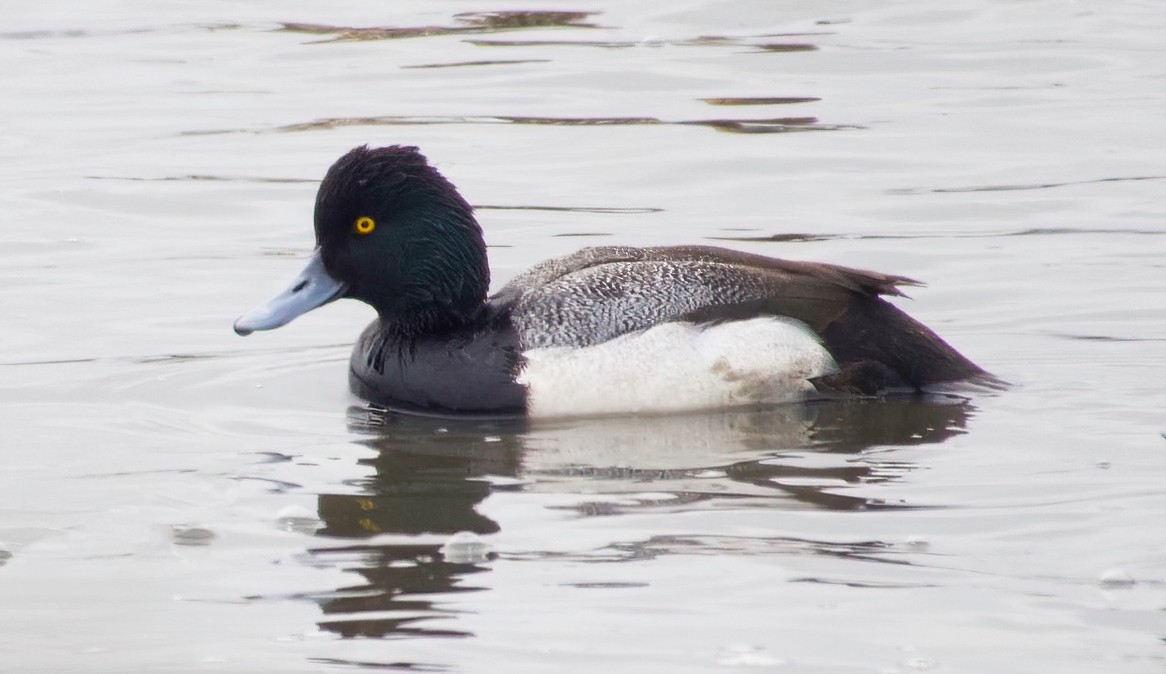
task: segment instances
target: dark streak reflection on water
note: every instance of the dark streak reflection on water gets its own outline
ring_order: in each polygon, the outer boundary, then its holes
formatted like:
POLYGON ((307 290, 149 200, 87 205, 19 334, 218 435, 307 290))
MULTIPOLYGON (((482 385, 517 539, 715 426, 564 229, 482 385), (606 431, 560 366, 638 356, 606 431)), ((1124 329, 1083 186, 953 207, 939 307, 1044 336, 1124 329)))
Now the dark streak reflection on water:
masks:
POLYGON ((1050 336, 1063 339, 1079 341, 1102 342, 1131 343, 1154 342, 1166 343, 1166 337, 1136 338, 1110 335, 1090 334, 1076 334, 1051 331, 1044 333, 1050 336))
POLYGON ((159 182, 182 181, 205 182, 230 182, 288 184, 313 183, 318 183, 319 179, 306 179, 271 177, 245 176, 222 176, 191 174, 189 175, 152 177, 112 176, 84 176, 90 180, 110 180, 140 182, 159 182))
MULTIPOLYGON (((477 509, 495 491, 589 494, 583 501, 560 508, 579 517, 613 517, 632 513, 673 512, 742 504, 762 508, 850 511, 906 507, 847 493, 851 486, 898 480, 915 466, 881 457, 880 446, 937 444, 963 431, 975 408, 961 397, 932 396, 882 400, 838 401, 732 413, 533 424, 523 419, 456 420, 407 416, 388 411, 355 407, 349 410, 349 425, 377 455, 359 462, 373 469, 371 477, 345 485, 356 492, 319 494, 320 538, 370 541, 311 550, 312 563, 338 566, 361 577, 360 582, 314 598, 324 613, 321 628, 344 637, 471 636, 449 624, 457 616, 428 598, 486 589, 466 582, 490 569, 490 565, 443 561, 438 543, 418 543, 416 536, 468 531, 483 535, 500 532, 500 524, 477 509), (400 542, 376 540, 401 536, 410 537, 400 542), (440 627, 425 624, 440 619, 440 627)), ((573 554, 581 562, 625 561, 668 554, 698 554, 746 550, 871 558, 889 545, 878 541, 816 541, 803 539, 656 535, 646 540, 617 542, 602 549, 573 554)), ((504 552, 500 561, 536 560, 564 553, 529 550, 504 552)))
POLYGON ((308 661, 317 664, 366 670, 400 671, 407 672, 443 672, 452 671, 451 667, 436 665, 406 662, 391 662, 387 663, 357 660, 351 660, 336 658, 313 657, 308 661))
MULTIPOLYGON (((603 27, 587 20, 599 12, 563 11, 498 11, 461 13, 453 16, 458 25, 351 27, 307 23, 283 22, 278 31, 330 37, 316 43, 388 40, 454 35, 489 34, 536 28, 576 28, 591 29, 603 27)), ((816 45, 805 43, 775 42, 757 43, 753 41, 776 38, 809 37, 833 34, 821 31, 805 33, 781 33, 742 37, 705 35, 679 40, 612 41, 596 40, 466 40, 470 44, 477 46, 580 46, 606 48, 622 48, 642 46, 684 46, 729 47, 745 46, 763 52, 792 52, 817 50, 816 45)))
POLYGON ((827 35, 831 33, 808 33, 802 34, 768 35, 748 37, 707 36, 678 40, 653 40, 631 41, 595 40, 465 40, 469 44, 482 47, 589 47, 608 49, 617 49, 670 46, 675 47, 744 47, 759 53, 802 52, 818 50, 816 45, 805 43, 766 42, 757 44, 758 39, 778 37, 801 37, 821 35, 827 35))
POLYGON ((1070 186, 1105 183, 1136 182, 1166 180, 1166 176, 1152 175, 1150 176, 1134 176, 1099 178, 1099 179, 1025 184, 1009 185, 995 185, 949 188, 904 188, 887 191, 892 194, 957 193, 993 192, 1049 189, 1070 186))
POLYGON ((460 34, 489 33, 535 28, 561 27, 584 28, 595 28, 599 26, 585 21, 596 12, 563 11, 496 11, 492 12, 470 12, 457 14, 453 17, 460 25, 449 26, 391 27, 348 27, 319 24, 287 22, 283 23, 279 31, 317 35, 329 35, 331 39, 319 42, 335 42, 385 40, 460 34))
POLYGON ((792 52, 813 51, 817 49, 816 45, 801 43, 771 43, 755 45, 757 49, 767 52, 792 52))
POLYGON ((284 354, 295 353, 299 354, 327 352, 348 347, 347 342, 338 344, 325 344, 296 347, 283 347, 277 346, 246 349, 242 348, 199 354, 183 353, 160 354, 137 356, 87 357, 64 359, 53 359, 12 362, 0 362, 0 367, 18 367, 90 363, 104 363, 134 365, 155 364, 178 364, 195 361, 201 361, 244 356, 250 357, 256 353, 277 353, 284 354))
POLYGON ((547 63, 552 62, 548 59, 514 59, 512 60, 483 60, 442 63, 411 65, 402 66, 403 69, 430 69, 460 67, 491 66, 496 65, 512 65, 542 63, 547 63))
POLYGON ((60 30, 36 30, 0 32, 0 39, 7 40, 36 40, 69 39, 144 34, 153 31, 149 28, 135 28, 120 30, 84 30, 80 29, 60 30))
POLYGON ((629 215, 659 213, 666 209, 653 207, 587 207, 553 206, 515 205, 473 205, 474 210, 516 210, 583 213, 629 215))
POLYGON ((769 235, 745 236, 726 236, 704 237, 709 240, 716 240, 750 242, 808 242, 834 240, 901 240, 995 238, 1039 236, 1090 235, 1121 235, 1154 236, 1166 235, 1166 230, 1071 228, 1053 228, 1034 228, 1012 231, 910 234, 818 234, 784 233, 769 235))
POLYGON ((814 102, 822 100, 816 97, 716 97, 714 98, 702 98, 701 100, 711 105, 726 106, 780 105, 814 102))
MULTIPOLYGON (((271 130, 277 132, 296 132, 322 130, 353 126, 393 126, 459 124, 501 124, 567 126, 633 126, 658 125, 703 126, 730 133, 779 133, 803 131, 824 131, 862 128, 854 125, 823 124, 815 117, 787 117, 740 119, 706 119, 669 121, 654 117, 581 117, 575 118, 495 115, 485 116, 437 116, 433 117, 389 116, 325 118, 302 123, 281 126, 271 130)), ((187 133, 201 135, 243 132, 239 131, 200 131, 187 133)))
POLYGON ((320 628, 344 637, 403 637, 418 636, 456 638, 473 636, 469 631, 436 628, 422 624, 441 614, 435 602, 423 597, 481 591, 485 588, 464 585, 464 581, 470 576, 487 571, 487 567, 470 564, 454 564, 441 561, 437 545, 399 545, 389 546, 342 548, 316 552, 322 556, 358 553, 361 557, 360 567, 351 569, 362 578, 362 584, 339 589, 334 595, 316 599, 326 616, 341 618, 321 621, 320 628))
POLYGON ((848 237, 837 235, 827 235, 796 233, 785 233, 781 234, 748 236, 741 235, 739 236, 729 236, 705 237, 711 240, 717 240, 751 242, 811 242, 835 239, 848 237))
POLYGON ((844 543, 818 541, 787 537, 760 539, 729 536, 655 536, 641 542, 612 546, 613 555, 602 561, 638 561, 658 558, 665 555, 682 554, 703 554, 766 555, 775 554, 814 555, 886 563, 902 564, 902 560, 889 560, 878 555, 891 549, 888 544, 880 541, 860 541, 844 543))

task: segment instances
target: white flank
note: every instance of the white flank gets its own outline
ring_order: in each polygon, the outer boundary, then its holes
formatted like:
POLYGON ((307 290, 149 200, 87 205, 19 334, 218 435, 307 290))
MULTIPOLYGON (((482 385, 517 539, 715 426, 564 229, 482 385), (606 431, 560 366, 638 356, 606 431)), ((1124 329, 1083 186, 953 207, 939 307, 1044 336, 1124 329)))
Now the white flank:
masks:
POLYGON ((528 415, 535 417, 597 416, 601 415, 660 413, 770 404, 800 400, 813 388, 807 379, 836 371, 837 365, 814 333, 799 321, 775 317, 765 317, 701 327, 690 323, 670 322, 586 348, 551 347, 524 351, 525 365, 516 381, 528 387, 528 415))

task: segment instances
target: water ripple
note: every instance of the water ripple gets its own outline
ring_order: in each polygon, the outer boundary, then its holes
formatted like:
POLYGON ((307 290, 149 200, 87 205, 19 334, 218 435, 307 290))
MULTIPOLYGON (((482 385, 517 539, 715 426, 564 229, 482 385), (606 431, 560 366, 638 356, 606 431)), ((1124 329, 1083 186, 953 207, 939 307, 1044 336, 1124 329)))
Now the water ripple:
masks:
POLYGON ((284 22, 276 31, 327 36, 331 38, 317 42, 339 42, 401 39, 447 35, 493 33, 534 28, 560 27, 583 28, 599 28, 586 20, 597 12, 567 11, 496 11, 492 12, 469 12, 457 14, 452 17, 461 25, 445 26, 440 25, 409 27, 355 27, 308 23, 284 22))
POLYGON ((1089 184, 1121 182, 1132 182, 1166 180, 1166 176, 1152 175, 1148 176, 1136 176, 1114 177, 1074 181, 1038 183, 1029 184, 974 186, 950 188, 904 188, 888 190, 889 194, 902 194, 907 195, 933 193, 963 193, 1009 191, 1037 190, 1089 184))
POLYGON ((1106 229, 1096 228, 1069 228, 1052 227, 1048 228, 1030 228, 1018 230, 993 232, 938 233, 914 234, 821 234, 783 233, 768 235, 736 236, 720 236, 704 237, 709 240, 748 242, 810 242, 836 240, 904 240, 937 239, 1004 238, 1011 237, 1075 235, 1116 235, 1157 236, 1166 235, 1166 230, 1147 230, 1127 228, 1106 229))
MULTIPOLYGON (((660 125, 703 126, 730 133, 775 133, 859 129, 863 127, 852 125, 823 124, 815 117, 787 117, 740 119, 705 119, 670 121, 654 117, 560 117, 489 115, 485 116, 386 116, 321 118, 313 121, 280 126, 269 130, 276 132, 292 132, 324 130, 353 126, 399 126, 455 124, 501 124, 567 126, 637 126, 660 125)), ((203 135, 245 132, 242 130, 189 132, 185 135, 203 135)))
POLYGON ((711 105, 726 106, 780 105, 795 104, 821 101, 821 98, 815 97, 711 97, 707 98, 701 98, 702 101, 711 105))
POLYGON ((544 63, 550 63, 551 59, 514 59, 510 60, 483 60, 442 63, 411 65, 402 66, 403 69, 430 69, 460 67, 487 66, 494 65, 510 65, 544 63))

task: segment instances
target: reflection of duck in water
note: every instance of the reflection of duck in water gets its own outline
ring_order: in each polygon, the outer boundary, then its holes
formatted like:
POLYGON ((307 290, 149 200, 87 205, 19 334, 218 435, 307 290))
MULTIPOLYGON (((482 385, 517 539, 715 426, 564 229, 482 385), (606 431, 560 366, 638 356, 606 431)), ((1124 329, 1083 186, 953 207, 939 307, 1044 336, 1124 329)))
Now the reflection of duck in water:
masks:
MULTIPOLYGON (((920 399, 825 401, 771 410, 528 424, 523 420, 445 420, 350 409, 350 426, 377 455, 361 461, 376 472, 355 485, 359 493, 320 494, 318 508, 325 527, 318 534, 352 541, 311 551, 318 563, 332 563, 359 574, 362 582, 319 598, 323 629, 345 636, 467 636, 444 621, 430 626, 426 620, 452 617, 433 598, 477 589, 471 577, 489 568, 481 564, 448 562, 439 555, 440 541, 459 530, 487 534, 498 532, 501 526, 478 508, 490 494, 498 490, 587 495, 559 505, 585 517, 662 509, 667 513, 722 499, 754 507, 850 510, 883 506, 847 492, 846 485, 893 480, 913 467, 854 456, 871 446, 937 443, 962 432, 972 408, 963 400, 937 397, 920 399), (428 542, 424 534, 439 535, 428 542)), ((823 551, 837 550, 838 541, 822 542, 823 551)), ((816 541, 798 541, 799 546, 815 547, 816 541)))
POLYGON ((597 247, 535 265, 487 300, 489 272, 483 235, 466 200, 414 147, 355 148, 333 164, 320 187, 315 208, 316 253, 290 289, 240 318, 234 328, 241 334, 278 327, 305 312, 342 296, 370 303, 380 315, 357 340, 351 361, 351 387, 362 398, 397 409, 444 414, 592 415, 708 409, 787 402, 818 393, 874 393, 891 390, 920 390, 936 384, 989 376, 921 324, 881 298, 915 282, 908 278, 819 263, 794 262, 706 246, 649 248, 597 247))

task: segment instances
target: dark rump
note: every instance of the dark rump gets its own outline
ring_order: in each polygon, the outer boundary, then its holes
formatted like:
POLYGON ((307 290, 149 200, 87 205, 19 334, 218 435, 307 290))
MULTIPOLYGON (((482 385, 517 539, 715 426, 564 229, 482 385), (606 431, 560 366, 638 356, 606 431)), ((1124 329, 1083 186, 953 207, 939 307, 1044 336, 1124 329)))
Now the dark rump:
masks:
POLYGON ((996 382, 991 375, 962 355, 931 330, 882 298, 856 295, 848 308, 821 331, 821 336, 841 369, 838 373, 819 378, 814 382, 818 389, 870 395, 884 390, 905 388, 920 390, 932 384, 965 381, 996 382))

